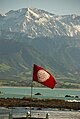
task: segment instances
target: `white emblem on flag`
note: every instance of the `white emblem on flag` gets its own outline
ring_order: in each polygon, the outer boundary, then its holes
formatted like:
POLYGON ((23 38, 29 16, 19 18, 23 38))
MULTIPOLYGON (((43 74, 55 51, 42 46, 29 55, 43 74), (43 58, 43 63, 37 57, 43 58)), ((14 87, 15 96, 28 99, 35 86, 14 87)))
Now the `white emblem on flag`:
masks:
POLYGON ((43 82, 47 80, 48 78, 49 80, 50 75, 51 74, 49 74, 44 70, 40 70, 37 72, 38 80, 39 82, 43 82))

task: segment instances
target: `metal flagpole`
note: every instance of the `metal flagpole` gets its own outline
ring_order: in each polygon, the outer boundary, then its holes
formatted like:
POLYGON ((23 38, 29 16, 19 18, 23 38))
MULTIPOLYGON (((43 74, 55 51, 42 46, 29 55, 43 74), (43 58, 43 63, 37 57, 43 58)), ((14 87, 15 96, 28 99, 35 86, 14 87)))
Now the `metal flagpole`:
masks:
MULTIPOLYGON (((31 113, 32 103, 32 99, 33 87, 33 80, 32 78, 31 86, 31 92, 30 103, 30 116, 31 118, 31 113)), ((33 78, 33 69, 32 71, 32 76, 33 78)))
POLYGON ((31 116, 31 109, 32 105, 31 107, 32 103, 32 96, 33 86, 33 82, 32 80, 31 87, 31 92, 30 103, 31 103, 30 106, 30 118, 31 116))

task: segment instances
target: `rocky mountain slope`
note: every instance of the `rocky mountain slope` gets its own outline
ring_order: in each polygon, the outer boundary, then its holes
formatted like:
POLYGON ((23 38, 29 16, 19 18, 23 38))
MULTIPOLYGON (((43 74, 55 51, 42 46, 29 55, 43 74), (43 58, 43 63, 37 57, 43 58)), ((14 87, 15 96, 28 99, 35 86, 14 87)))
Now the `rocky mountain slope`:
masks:
POLYGON ((33 8, 35 9, 27 8, 22 8, 24 9, 20 9, 16 11, 14 11, 12 10, 7 13, 3 16, 4 15, 0 15, 0 30, 4 30, 14 32, 22 32, 26 33, 29 37, 36 37, 43 36, 54 37, 56 35, 75 37, 80 37, 80 16, 74 15, 76 14, 72 15, 67 15, 61 16, 49 13, 45 11, 39 9, 33 8))
MULTIPOLYGON (((68 15, 60 16, 53 14, 47 12, 39 9, 24 8, 16 11, 10 10, 12 11, 10 11, 4 15, 0 15, 0 85, 4 85, 29 86, 31 83, 32 64, 35 63, 50 71, 54 76, 55 77, 57 82, 58 82, 57 87, 78 88, 80 87, 80 58, 80 16, 74 15, 68 15)), ((33 84, 36 85, 38 84, 33 84)))

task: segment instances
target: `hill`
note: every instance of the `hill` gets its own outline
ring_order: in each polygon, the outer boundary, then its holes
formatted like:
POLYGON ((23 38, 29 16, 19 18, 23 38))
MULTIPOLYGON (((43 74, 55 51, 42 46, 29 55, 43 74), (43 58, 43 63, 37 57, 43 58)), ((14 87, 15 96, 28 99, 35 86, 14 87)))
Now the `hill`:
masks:
MULTIPOLYGON (((60 16, 46 12, 46 11, 34 8, 35 9, 28 8, 24 8, 14 11, 12 10, 10 11, 4 15, 0 15, 0 85, 17 86, 29 86, 31 85, 32 75, 32 66, 34 63, 41 66, 47 70, 49 70, 55 78, 58 83, 56 87, 67 88, 80 88, 80 16, 74 15, 68 15, 60 16)), ((34 83, 34 87, 40 84, 34 83)))
POLYGON ((23 86, 30 86, 32 77, 32 66, 34 63, 39 65, 48 70, 54 75, 58 83, 58 87, 79 87, 80 80, 79 75, 80 77, 80 49, 79 44, 80 40, 78 39, 69 38, 65 37, 56 37, 52 39, 51 39, 48 37, 44 37, 34 38, 33 40, 27 37, 26 36, 26 41, 19 37, 19 40, 17 37, 14 41, 14 39, 5 39, 1 37, 0 38, 0 80, 1 84, 0 85, 23 86), (73 41, 74 39, 76 43, 74 44, 73 45, 73 41))

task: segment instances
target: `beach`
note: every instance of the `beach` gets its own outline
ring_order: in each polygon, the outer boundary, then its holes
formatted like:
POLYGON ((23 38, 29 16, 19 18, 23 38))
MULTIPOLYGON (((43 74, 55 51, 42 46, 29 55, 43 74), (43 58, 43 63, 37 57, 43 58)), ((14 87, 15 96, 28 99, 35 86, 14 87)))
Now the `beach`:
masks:
POLYGON ((63 100, 55 99, 40 99, 34 98, 32 99, 30 98, 25 97, 21 99, 19 98, 0 98, 0 107, 32 107, 47 108, 57 108, 61 110, 69 109, 69 110, 73 109, 74 110, 80 110, 80 102, 71 102, 63 100))

